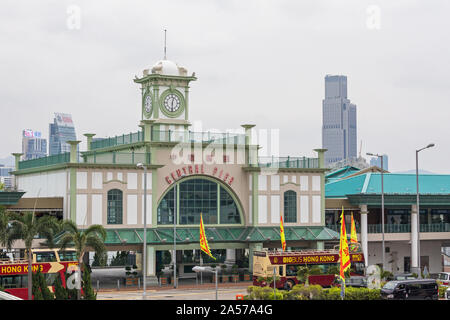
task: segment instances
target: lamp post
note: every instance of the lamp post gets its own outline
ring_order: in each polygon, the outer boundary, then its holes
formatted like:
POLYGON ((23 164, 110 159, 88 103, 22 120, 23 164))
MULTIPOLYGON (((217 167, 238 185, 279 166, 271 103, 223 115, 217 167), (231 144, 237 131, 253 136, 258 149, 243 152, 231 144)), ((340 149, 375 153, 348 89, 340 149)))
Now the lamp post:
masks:
POLYGON ((174 188, 174 208, 173 215, 174 227, 173 225, 174 231, 173 229, 174 235, 174 244, 173 242, 174 250, 174 255, 173 259, 174 269, 174 288, 177 288, 176 268, 176 229, 177 209, 177 185, 175 181, 174 188))
POLYGON ((383 155, 370 153, 365 153, 369 156, 375 156, 381 159, 381 209, 382 237, 382 260, 383 270, 385 270, 385 233, 384 228, 385 224, 384 219, 384 211, 385 213, 384 206, 384 178, 383 174, 384 170, 383 161, 383 155))
POLYGON ((143 164, 138 162, 137 167, 139 168, 143 168, 144 170, 144 213, 143 222, 144 226, 143 245, 143 300, 147 299, 146 298, 146 280, 147 262, 146 258, 147 244, 146 238, 147 230, 147 220, 146 222, 147 214, 147 167, 143 164))
POLYGON ((420 217, 419 196, 419 184, 418 163, 418 156, 419 152, 425 149, 430 148, 435 146, 434 142, 427 145, 427 146, 420 149, 416 150, 416 197, 417 219, 417 250, 418 272, 418 277, 421 278, 421 270, 420 251, 420 217))

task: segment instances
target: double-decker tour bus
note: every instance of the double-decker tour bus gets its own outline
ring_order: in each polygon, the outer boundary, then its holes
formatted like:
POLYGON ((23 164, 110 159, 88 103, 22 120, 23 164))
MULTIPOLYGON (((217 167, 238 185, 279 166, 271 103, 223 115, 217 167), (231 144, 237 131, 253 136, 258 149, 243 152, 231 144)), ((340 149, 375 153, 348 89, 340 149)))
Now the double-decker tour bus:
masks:
MULTIPOLYGON (((75 269, 79 266, 76 257, 76 251, 72 249, 66 249, 62 251, 58 249, 32 249, 32 268, 33 274, 39 270, 44 276, 50 291, 54 292, 53 285, 56 277, 60 277, 64 288, 66 285, 65 274, 68 270, 75 269)), ((0 286, 4 288, 5 292, 23 299, 28 299, 28 259, 17 259, 12 261, 8 259, 4 259, 0 261, 0 286)))
MULTIPOLYGON (((317 266, 320 270, 320 274, 312 275, 308 275, 309 284, 317 284, 323 287, 331 287, 335 282, 335 274, 329 271, 332 266, 339 268, 339 250, 335 247, 334 249, 324 250, 307 250, 291 251, 267 250, 255 251, 253 255, 253 284, 256 286, 264 286, 268 285, 273 286, 273 282, 269 283, 261 279, 273 278, 275 268, 275 274, 277 279, 275 286, 281 289, 291 289, 294 285, 299 283, 297 276, 298 267, 308 267, 317 266)), ((364 257, 359 246, 354 246, 350 251, 351 267, 350 276, 364 275, 365 270, 364 257)))

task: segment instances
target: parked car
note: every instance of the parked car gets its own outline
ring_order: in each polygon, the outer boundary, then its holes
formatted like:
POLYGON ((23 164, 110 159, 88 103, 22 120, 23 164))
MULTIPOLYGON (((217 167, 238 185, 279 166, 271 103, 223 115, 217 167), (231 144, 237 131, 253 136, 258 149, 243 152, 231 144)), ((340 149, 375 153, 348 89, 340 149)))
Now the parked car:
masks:
POLYGON ((440 272, 437 279, 438 284, 442 286, 450 286, 450 272, 440 272))
POLYGON ((438 279, 439 275, 439 273, 430 273, 428 277, 428 278, 433 279, 438 279))
POLYGON ((446 300, 450 300, 450 287, 446 290, 445 294, 445 298, 446 300))
POLYGON ((415 279, 413 280, 396 280, 390 281, 385 284, 381 290, 381 297, 384 299, 407 300, 438 300, 439 296, 438 285, 436 280, 432 279, 415 279))
POLYGON ((395 275, 393 280, 413 280, 417 278, 411 273, 405 273, 403 274, 399 274, 395 275))
POLYGON ((367 287, 367 278, 363 276, 352 276, 348 279, 346 279, 345 284, 348 287, 367 287))

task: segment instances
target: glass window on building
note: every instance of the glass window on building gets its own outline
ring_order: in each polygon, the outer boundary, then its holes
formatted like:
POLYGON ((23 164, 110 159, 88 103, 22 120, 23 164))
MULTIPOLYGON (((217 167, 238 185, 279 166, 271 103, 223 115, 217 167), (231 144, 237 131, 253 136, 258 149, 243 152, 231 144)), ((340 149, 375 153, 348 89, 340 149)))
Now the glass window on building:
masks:
POLYGON ((123 212, 123 195, 122 191, 117 189, 113 189, 113 190, 108 191, 107 198, 107 223, 110 224, 122 224, 123 212))
POLYGON ((294 223, 297 222, 297 195, 295 191, 289 190, 284 193, 284 222, 290 223, 294 223))
MULTIPOLYGON (((178 196, 176 197, 179 219, 178 224, 185 225, 198 225, 200 222, 200 213, 202 216, 204 224, 241 224, 240 212, 237 204, 227 189, 215 182, 207 179, 197 178, 185 180, 178 184, 178 196)), ((166 194, 161 201, 158 207, 158 224, 173 224, 174 200, 175 202, 174 186, 166 194)))
POLYGON ((388 209, 387 212, 386 218, 387 218, 385 222, 387 224, 392 224, 396 225, 401 224, 410 224, 411 217, 410 210, 408 209, 388 209))
POLYGON ((434 224, 446 223, 450 223, 450 209, 432 209, 431 212, 431 223, 434 224))

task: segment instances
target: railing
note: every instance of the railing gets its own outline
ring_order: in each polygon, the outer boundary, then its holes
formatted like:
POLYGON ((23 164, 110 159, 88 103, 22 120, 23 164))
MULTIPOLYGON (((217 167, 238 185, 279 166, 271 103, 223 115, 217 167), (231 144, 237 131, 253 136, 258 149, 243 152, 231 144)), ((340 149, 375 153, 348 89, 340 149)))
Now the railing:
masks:
POLYGON ((258 167, 281 168, 306 168, 304 169, 313 168, 319 168, 319 158, 295 157, 291 157, 258 157, 258 167))
POLYGON ((94 151, 94 153, 86 157, 85 163, 104 164, 129 164, 146 163, 150 163, 150 153, 121 152, 116 152, 98 153, 94 151))
POLYGON ((63 153, 35 159, 22 161, 19 161, 19 165, 18 168, 20 170, 32 168, 45 166, 57 164, 62 163, 70 162, 70 154, 68 151, 67 153, 63 153))
POLYGON ((120 135, 120 136, 111 137, 91 142, 91 150, 109 147, 112 147, 120 145, 135 143, 144 141, 143 131, 138 131, 138 132, 120 135))
MULTIPOLYGON (((420 232, 450 232, 450 223, 440 223, 438 224, 420 224, 420 232)), ((385 224, 384 231, 386 233, 411 233, 411 224, 385 224)), ((368 224, 368 233, 382 233, 382 224, 368 224)), ((340 225, 326 225, 326 227, 337 232, 340 232, 340 225)), ((350 225, 346 225, 346 231, 348 235, 350 232, 350 225)), ((357 233, 360 233, 360 226, 356 226, 357 233)))
POLYGON ((226 133, 208 132, 196 132, 180 130, 153 130, 152 135, 152 141, 163 142, 173 142, 196 143, 205 143, 228 144, 234 144, 245 145, 245 134, 226 133))

